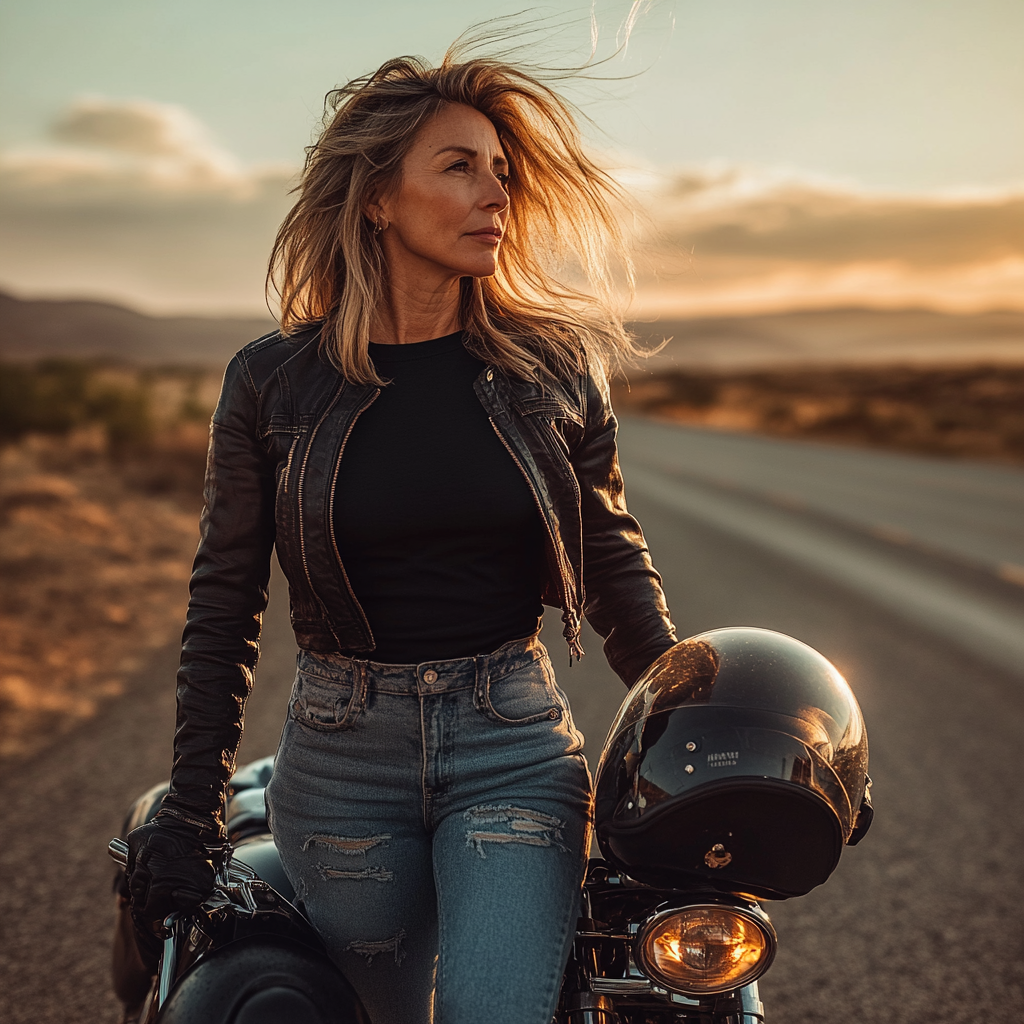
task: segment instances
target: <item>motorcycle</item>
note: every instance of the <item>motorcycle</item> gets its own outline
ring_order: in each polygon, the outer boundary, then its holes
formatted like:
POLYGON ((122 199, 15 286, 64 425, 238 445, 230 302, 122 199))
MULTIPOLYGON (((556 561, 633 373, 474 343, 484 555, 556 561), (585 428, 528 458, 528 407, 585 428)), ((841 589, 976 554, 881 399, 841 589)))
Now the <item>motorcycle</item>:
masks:
MULTIPOLYGON (((581 895, 580 913, 553 1024, 765 1024, 757 984, 776 956, 777 936, 761 901, 803 895, 831 875, 843 846, 858 843, 871 823, 866 731, 854 696, 838 672, 821 655, 792 638, 765 630, 735 628, 712 631, 675 645, 631 688, 608 734, 596 776, 597 837, 604 856, 591 859, 581 895)), ((108 850, 119 866, 113 973, 115 991, 125 1008, 124 1022, 162 1024, 372 1024, 355 991, 331 960, 295 898, 267 825, 264 792, 274 769, 272 756, 241 767, 229 782, 225 815, 228 837, 213 893, 195 912, 168 916, 161 939, 141 933, 131 922, 125 875, 128 848, 123 839, 112 839, 108 850)), ((127 817, 125 833, 153 818, 168 787, 164 783, 139 797, 127 817)))
MULTIPOLYGON (((191 914, 172 914, 163 921, 162 938, 137 929, 131 917, 126 874, 128 847, 122 837, 109 841, 108 852, 118 866, 115 888, 117 897, 112 969, 114 991, 124 1007, 123 1022, 174 1024, 279 1024, 282 1020, 302 1024, 371 1024, 355 992, 327 955, 318 935, 294 902, 294 892, 284 872, 266 820, 264 791, 273 771, 273 757, 266 757, 242 767, 231 777, 226 806, 227 846, 209 851, 219 866, 213 893, 191 914)), ((168 787, 165 782, 146 792, 134 802, 124 825, 123 835, 153 818, 168 787)))

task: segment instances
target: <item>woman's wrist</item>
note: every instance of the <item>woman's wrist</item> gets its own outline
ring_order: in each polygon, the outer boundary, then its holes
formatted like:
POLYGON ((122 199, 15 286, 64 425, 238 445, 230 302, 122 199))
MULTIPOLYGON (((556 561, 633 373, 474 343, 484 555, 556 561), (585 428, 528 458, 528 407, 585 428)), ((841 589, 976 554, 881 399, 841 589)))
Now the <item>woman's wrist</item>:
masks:
POLYGON ((215 844, 223 841, 227 835, 219 815, 203 815, 185 810, 169 803, 165 800, 160 809, 154 817, 155 821, 185 825, 195 833, 202 842, 210 844, 215 844))

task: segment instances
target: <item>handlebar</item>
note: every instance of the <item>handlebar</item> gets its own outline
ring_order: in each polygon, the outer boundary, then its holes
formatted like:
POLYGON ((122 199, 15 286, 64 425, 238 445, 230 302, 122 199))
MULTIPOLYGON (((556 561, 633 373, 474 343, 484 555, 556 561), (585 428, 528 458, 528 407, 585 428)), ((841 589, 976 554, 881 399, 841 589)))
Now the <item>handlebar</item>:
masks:
MULTIPOLYGON (((231 903, 249 913, 254 913, 258 907, 254 893, 273 893, 273 889, 247 864, 233 860, 230 856, 231 848, 228 844, 216 847, 207 847, 211 854, 221 861, 217 876, 214 894, 204 904, 208 907, 218 904, 231 903)), ((121 867, 127 869, 129 848, 127 843, 118 837, 108 843, 108 855, 121 867)))
MULTIPOLYGON (((126 842, 118 838, 113 838, 108 844, 107 851, 112 860, 122 868, 127 868, 129 848, 126 842)), ((206 847, 213 858, 223 858, 230 849, 222 845, 206 847)))
POLYGON ((126 842, 118 838, 113 838, 108 844, 107 851, 116 864, 123 868, 127 868, 129 847, 126 842))

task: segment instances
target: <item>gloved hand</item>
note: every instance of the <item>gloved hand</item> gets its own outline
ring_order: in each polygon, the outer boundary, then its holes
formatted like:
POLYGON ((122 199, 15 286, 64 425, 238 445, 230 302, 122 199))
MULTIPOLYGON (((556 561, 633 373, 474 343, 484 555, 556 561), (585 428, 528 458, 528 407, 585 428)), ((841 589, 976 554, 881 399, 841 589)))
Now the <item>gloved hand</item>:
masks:
POLYGON ((169 914, 176 911, 189 911, 200 905, 214 890, 216 871, 208 845, 215 845, 223 841, 223 835, 214 827, 204 830, 163 812, 159 812, 152 821, 137 828, 128 834, 128 886, 132 902, 131 912, 136 924, 144 930, 151 930, 169 914))

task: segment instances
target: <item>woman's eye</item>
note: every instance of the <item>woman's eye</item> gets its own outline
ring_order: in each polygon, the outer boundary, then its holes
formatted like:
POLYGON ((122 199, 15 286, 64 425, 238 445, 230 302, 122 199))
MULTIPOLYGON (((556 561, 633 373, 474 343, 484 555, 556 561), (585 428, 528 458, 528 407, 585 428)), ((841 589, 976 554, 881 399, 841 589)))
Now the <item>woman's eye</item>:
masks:
POLYGON ((459 161, 448 168, 450 170, 468 170, 469 166, 467 161, 459 161))

